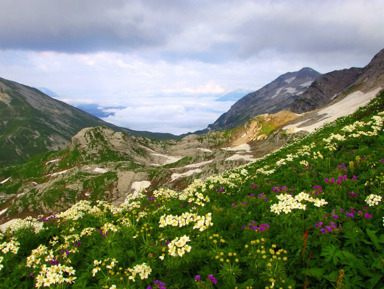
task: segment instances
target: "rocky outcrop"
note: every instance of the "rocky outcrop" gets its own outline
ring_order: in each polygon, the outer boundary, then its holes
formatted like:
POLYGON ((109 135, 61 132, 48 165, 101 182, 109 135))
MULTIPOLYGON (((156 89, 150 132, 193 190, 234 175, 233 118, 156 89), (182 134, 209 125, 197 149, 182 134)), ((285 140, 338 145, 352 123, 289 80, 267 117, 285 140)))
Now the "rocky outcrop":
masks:
POLYGON ((327 73, 321 76, 309 87, 307 91, 302 94, 299 98, 294 101, 290 108, 294 113, 300 113, 313 110, 322 107, 341 94, 343 91, 354 83, 362 73, 362 68, 351 68, 349 69, 340 70, 327 73))
POLYGON ((320 76, 320 73, 310 68, 304 68, 296 72, 290 72, 282 75, 267 85, 255 92, 248 94, 235 103, 230 109, 230 110, 219 117, 213 124, 209 125, 208 130, 218 130, 231 129, 243 124, 248 120, 258 115, 268 113, 274 113, 288 109, 293 102, 320 76))
POLYGON ((368 65, 363 68, 353 68, 330 72, 325 74, 320 77, 309 87, 307 91, 300 96, 290 107, 291 111, 298 113, 306 112, 323 107, 333 101, 343 97, 352 92, 358 90, 363 92, 367 92, 384 87, 384 49, 377 53, 368 65))

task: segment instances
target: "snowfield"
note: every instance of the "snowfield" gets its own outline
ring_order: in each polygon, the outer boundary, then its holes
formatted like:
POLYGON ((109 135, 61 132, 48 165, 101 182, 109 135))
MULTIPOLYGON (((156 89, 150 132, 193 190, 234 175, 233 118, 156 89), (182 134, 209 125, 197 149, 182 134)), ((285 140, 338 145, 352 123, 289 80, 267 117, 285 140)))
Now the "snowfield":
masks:
POLYGON ((330 106, 320 110, 317 113, 318 116, 322 116, 320 120, 313 124, 306 126, 302 126, 307 120, 294 124, 286 126, 283 129, 287 130, 290 133, 294 133, 299 131, 303 131, 312 132, 316 129, 336 120, 337 118, 348 115, 356 111, 360 107, 368 104, 376 95, 382 88, 381 87, 366 93, 359 91, 353 92, 340 101, 330 106))

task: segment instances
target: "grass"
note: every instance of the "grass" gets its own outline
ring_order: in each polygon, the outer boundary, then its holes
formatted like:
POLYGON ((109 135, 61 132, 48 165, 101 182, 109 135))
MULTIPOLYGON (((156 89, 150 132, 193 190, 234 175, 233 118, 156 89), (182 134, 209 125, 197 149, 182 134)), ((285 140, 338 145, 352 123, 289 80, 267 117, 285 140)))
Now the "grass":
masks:
MULTIPOLYGON (((98 200, 82 201, 63 213, 45 219, 41 229, 30 219, 20 221, 1 236, 1 284, 10 288, 48 287, 53 288, 265 288, 363 288, 379 289, 384 287, 384 230, 383 226, 384 146, 383 130, 384 112, 384 92, 377 98, 354 114, 340 119, 254 163, 220 175, 211 176, 204 182, 197 179, 186 189, 180 192, 162 189, 133 196, 124 205, 117 207, 98 200)), ((94 182, 88 188, 97 194, 98 183, 94 182)))

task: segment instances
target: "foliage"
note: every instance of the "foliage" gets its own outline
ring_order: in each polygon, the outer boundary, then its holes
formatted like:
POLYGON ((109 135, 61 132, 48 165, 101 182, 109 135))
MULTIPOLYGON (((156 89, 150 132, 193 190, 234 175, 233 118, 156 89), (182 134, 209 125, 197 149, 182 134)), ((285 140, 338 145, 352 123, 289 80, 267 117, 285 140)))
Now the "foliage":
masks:
MULTIPOLYGON (((1 283, 11 288, 49 287, 54 288, 353 288, 384 288, 384 239, 383 216, 384 152, 383 145, 384 97, 383 93, 353 115, 338 120, 254 163, 223 174, 210 177, 204 182, 197 179, 187 188, 180 192, 162 189, 131 196, 124 205, 117 207, 103 201, 81 201, 65 212, 45 219, 41 228, 36 220, 20 220, 0 236, 1 283)), ((97 191, 98 184, 96 180, 88 188, 97 191)))

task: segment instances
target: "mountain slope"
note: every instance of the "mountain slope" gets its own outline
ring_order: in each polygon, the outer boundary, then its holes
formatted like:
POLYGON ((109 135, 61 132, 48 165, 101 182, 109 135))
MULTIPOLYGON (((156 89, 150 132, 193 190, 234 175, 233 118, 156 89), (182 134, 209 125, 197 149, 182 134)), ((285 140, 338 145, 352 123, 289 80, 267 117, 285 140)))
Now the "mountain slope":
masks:
MULTIPOLYGON (((183 191, 174 191, 166 188, 129 196, 124 204, 118 207, 99 200, 82 200, 64 212, 39 220, 30 218, 9 223, 7 231, 0 235, 2 247, 1 273, 3 288, 33 288, 46 286, 68 288, 218 288, 222 289, 245 288, 368 288, 375 289, 384 288, 384 245, 382 185, 384 177, 384 91, 375 100, 352 115, 341 119, 252 164, 209 178, 205 181, 196 180, 183 191)), ((89 136, 86 142, 79 145, 90 145, 93 139, 89 136)), ((63 191, 63 200, 71 195, 63 191)), ((100 181, 93 185, 97 191, 100 181)), ((24 195, 15 200, 25 199, 24 195)))
POLYGON ((106 126, 117 131, 124 131, 130 134, 141 135, 150 137, 169 138, 176 137, 169 134, 160 134, 144 132, 137 132, 132 130, 120 128, 111 124, 105 122, 81 110, 46 95, 37 89, 30 87, 11 81, 0 78, 0 165, 19 163, 25 161, 30 157, 36 154, 49 150, 53 150, 64 149, 68 144, 72 136, 85 127, 102 126, 106 126))
POLYGON ((248 120, 260 114, 271 113, 275 113, 282 110, 288 109, 295 99, 309 87, 311 83, 319 77, 321 74, 310 68, 304 68, 296 72, 289 72, 280 76, 270 83, 255 92, 248 94, 235 103, 230 109, 229 111, 223 114, 212 124, 208 126, 208 130, 221 130, 234 128, 244 123, 248 120))
POLYGON ((384 86, 384 49, 377 54, 375 56, 368 65, 363 68, 353 68, 330 72, 325 74, 320 77, 309 87, 307 91, 302 94, 291 106, 290 110, 297 113, 301 113, 320 108, 329 103, 333 100, 340 96, 342 97, 356 89, 365 92, 384 86))

